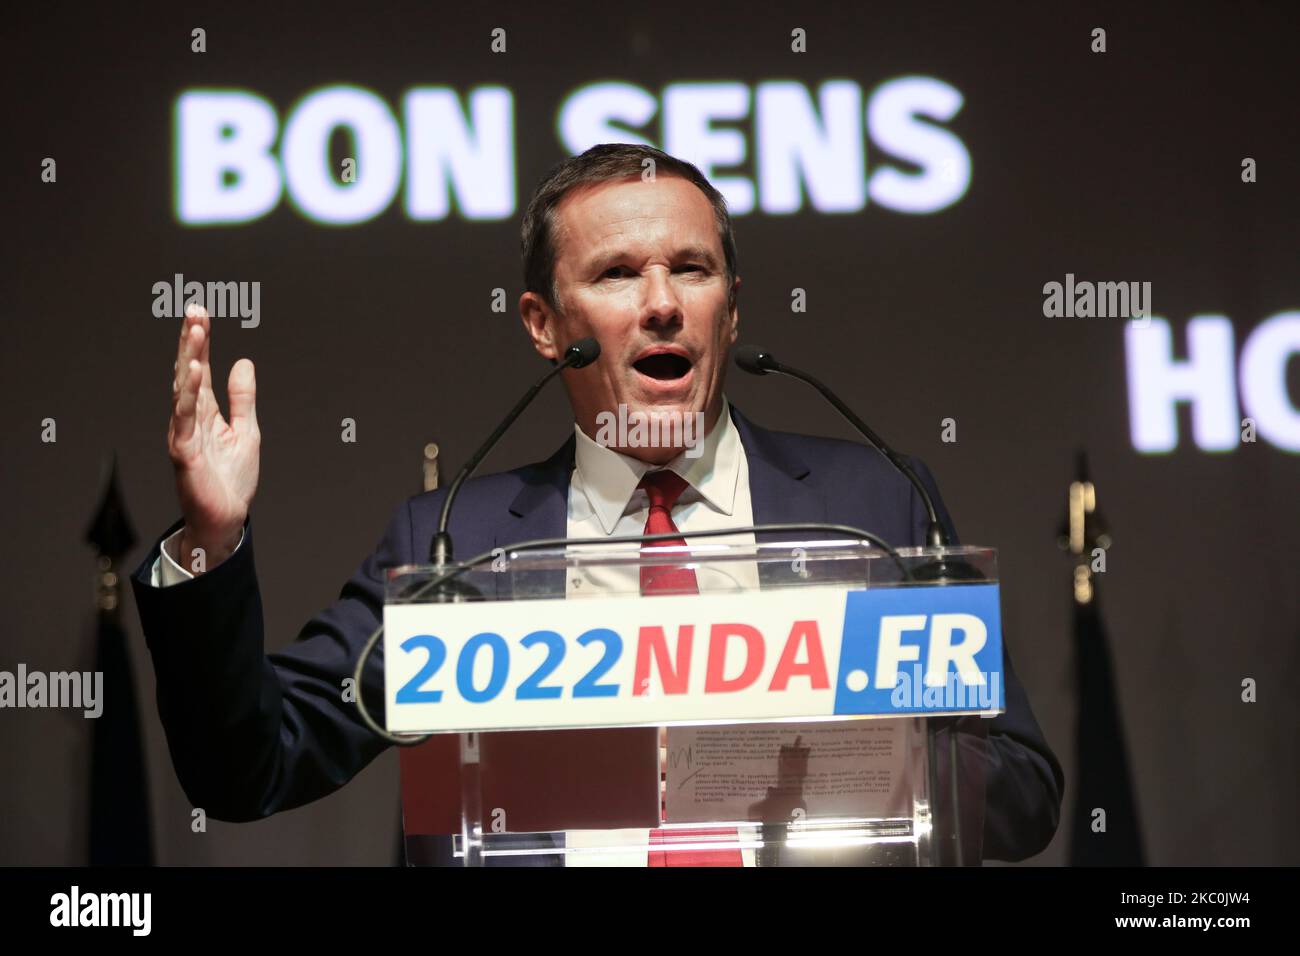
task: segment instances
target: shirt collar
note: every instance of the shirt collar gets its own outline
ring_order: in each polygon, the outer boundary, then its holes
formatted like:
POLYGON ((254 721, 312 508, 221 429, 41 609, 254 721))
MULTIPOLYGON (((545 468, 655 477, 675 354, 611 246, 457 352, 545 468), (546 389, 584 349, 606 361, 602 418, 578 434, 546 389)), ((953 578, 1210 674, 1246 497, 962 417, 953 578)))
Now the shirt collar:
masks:
MULTIPOLYGON (((587 435, 576 424, 575 479, 606 534, 612 534, 645 473, 654 470, 655 466, 599 444, 587 435)), ((665 466, 683 478, 705 503, 715 510, 728 515, 733 514, 743 451, 738 432, 731 419, 729 403, 724 395, 722 408, 715 428, 704 438, 698 457, 688 457, 686 449, 665 466)))

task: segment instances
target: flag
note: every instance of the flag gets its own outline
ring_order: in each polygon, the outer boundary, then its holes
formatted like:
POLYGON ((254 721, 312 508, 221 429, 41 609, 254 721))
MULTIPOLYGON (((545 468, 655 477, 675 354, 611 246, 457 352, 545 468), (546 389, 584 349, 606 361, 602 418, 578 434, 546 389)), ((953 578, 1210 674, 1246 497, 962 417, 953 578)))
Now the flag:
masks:
POLYGON ((1096 488, 1089 479, 1086 458, 1080 453, 1077 467, 1078 477, 1070 486, 1067 517, 1062 530, 1061 545, 1074 556, 1073 595, 1073 623, 1077 710, 1075 805, 1070 824, 1069 864, 1073 866, 1145 866, 1134 784, 1127 755, 1119 699, 1114 680, 1106 625, 1100 603, 1100 582, 1104 574, 1106 551, 1113 542, 1096 506, 1096 488))
POLYGON ((114 457, 104 495, 85 538, 97 551, 96 670, 103 674, 102 713, 93 723, 90 799, 90 865, 153 865, 153 856, 147 779, 142 738, 126 634, 121 623, 121 576, 116 566, 136 541, 120 492, 116 462, 114 457))

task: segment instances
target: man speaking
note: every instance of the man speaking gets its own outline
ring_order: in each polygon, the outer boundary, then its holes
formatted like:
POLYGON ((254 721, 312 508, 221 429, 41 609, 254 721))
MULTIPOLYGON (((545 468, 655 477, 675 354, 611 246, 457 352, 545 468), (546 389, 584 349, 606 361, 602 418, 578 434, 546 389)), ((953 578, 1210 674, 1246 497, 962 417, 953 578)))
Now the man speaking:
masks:
MULTIPOLYGON (((925 544, 927 514, 911 484, 875 450, 857 443, 766 431, 728 404, 723 389, 729 347, 737 340, 739 277, 734 239, 724 199, 695 167, 647 146, 601 145, 559 164, 540 182, 524 214, 521 239, 526 288, 518 303, 524 327, 539 355, 558 362, 571 344, 590 336, 601 346, 598 362, 561 373, 576 422, 572 436, 547 461, 465 483, 449 528, 460 554, 478 554, 521 540, 680 531, 684 537, 707 530, 784 522, 828 522, 868 529, 896 546, 925 544), (702 413, 705 433, 701 447, 621 445, 627 435, 599 425, 620 414, 683 420, 702 413)), ((157 677, 158 704, 174 764, 187 797, 220 820, 252 820, 323 797, 343 785, 388 745, 366 728, 339 690, 382 617, 385 567, 425 562, 445 491, 416 495, 397 508, 379 545, 344 586, 337 602, 311 619, 287 650, 267 656, 249 510, 258 483, 259 445, 253 363, 241 358, 229 372, 229 421, 220 414, 212 383, 209 318, 192 305, 181 327, 168 438, 181 513, 131 578, 157 677)), ((1057 827, 1063 784, 1061 769, 1039 729, 1008 658, 1005 662, 1006 712, 988 722, 983 856, 1016 861, 1043 850, 1057 827)), ((362 681, 367 700, 382 701, 382 655, 374 654, 362 681)), ((951 538, 951 525, 926 468, 913 461, 951 538)))

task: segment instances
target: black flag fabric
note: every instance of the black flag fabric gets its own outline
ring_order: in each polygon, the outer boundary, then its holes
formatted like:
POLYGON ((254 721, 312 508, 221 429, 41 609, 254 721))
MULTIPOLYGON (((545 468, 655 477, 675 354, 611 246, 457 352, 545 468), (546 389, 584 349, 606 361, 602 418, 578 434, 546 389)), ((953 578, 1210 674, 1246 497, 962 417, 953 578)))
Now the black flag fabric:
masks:
POLYGON ((1089 478, 1087 456, 1080 450, 1076 466, 1077 478, 1069 487, 1067 517, 1061 528, 1060 545, 1073 555, 1073 623, 1077 711, 1075 808, 1071 818, 1069 860, 1071 866, 1144 866, 1144 859, 1134 782, 1128 762, 1120 704, 1112 668, 1108 634, 1101 608, 1101 581, 1104 576, 1106 554, 1113 540, 1097 506, 1097 489, 1089 478))
POLYGON ((1145 866, 1134 785, 1129 765, 1111 664, 1106 631, 1095 586, 1090 602, 1074 605, 1074 619, 1077 699, 1079 703, 1077 734, 1076 804, 1071 831, 1070 866, 1145 866))
POLYGON ((136 541, 122 501, 115 458, 103 498, 85 538, 98 553, 95 670, 103 674, 102 714, 94 721, 90 797, 90 865, 152 865, 153 857, 148 788, 141 731, 126 634, 121 625, 121 582, 116 567, 136 541))

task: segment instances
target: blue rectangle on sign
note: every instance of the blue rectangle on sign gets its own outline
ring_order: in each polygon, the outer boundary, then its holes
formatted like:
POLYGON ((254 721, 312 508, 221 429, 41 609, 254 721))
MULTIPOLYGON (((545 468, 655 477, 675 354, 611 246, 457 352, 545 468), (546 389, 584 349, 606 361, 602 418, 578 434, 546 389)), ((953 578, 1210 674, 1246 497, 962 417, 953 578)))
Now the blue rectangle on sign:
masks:
POLYGON ((836 715, 878 715, 1002 711, 1005 707, 998 585, 989 583, 935 587, 876 588, 847 593, 834 711, 836 715))

